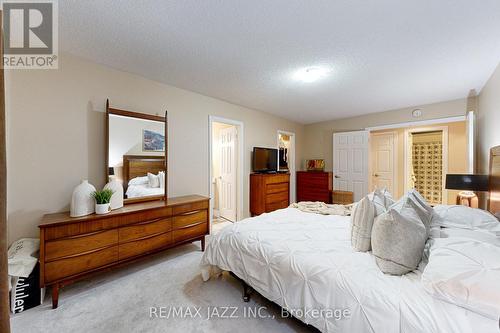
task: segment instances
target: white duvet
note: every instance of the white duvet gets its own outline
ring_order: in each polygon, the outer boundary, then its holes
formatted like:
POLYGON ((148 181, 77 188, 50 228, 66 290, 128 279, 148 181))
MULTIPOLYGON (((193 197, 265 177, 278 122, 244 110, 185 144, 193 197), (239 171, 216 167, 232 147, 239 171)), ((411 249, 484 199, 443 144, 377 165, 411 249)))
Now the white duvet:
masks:
POLYGON ((458 306, 434 298, 425 291, 421 281, 421 270, 400 277, 385 275, 379 270, 371 253, 354 252, 350 242, 350 217, 305 213, 293 208, 287 208, 236 223, 211 237, 201 262, 202 274, 206 281, 215 268, 233 272, 266 298, 291 311, 301 320, 316 327, 323 332, 478 332, 498 332, 498 321, 487 318, 458 306), (347 310, 346 316, 339 320, 331 316, 331 311, 347 310), (315 311, 322 311, 319 317, 315 311))
POLYGON ((151 187, 147 184, 140 184, 136 185, 129 185, 126 192, 126 197, 129 198, 135 198, 148 196, 159 195, 163 195, 164 193, 164 188, 156 187, 151 187))

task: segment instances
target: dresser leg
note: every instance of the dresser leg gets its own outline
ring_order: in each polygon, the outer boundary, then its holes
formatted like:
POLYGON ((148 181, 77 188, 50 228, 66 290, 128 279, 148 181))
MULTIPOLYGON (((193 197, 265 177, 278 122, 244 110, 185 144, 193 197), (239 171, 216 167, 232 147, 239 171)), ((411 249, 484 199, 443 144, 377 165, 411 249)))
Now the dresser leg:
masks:
POLYGON ((200 239, 201 241, 201 247, 203 253, 205 250, 205 236, 204 236, 200 239))
POLYGON ((55 309, 58 307, 59 287, 60 289, 59 284, 54 284, 52 287, 52 308, 55 309))

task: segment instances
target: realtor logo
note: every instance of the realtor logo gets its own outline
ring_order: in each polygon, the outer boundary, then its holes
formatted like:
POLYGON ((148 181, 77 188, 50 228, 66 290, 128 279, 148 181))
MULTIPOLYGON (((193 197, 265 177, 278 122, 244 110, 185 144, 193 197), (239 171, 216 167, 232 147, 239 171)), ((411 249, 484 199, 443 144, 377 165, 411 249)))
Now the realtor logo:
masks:
POLYGON ((30 1, 6 0, 2 2, 4 38, 4 55, 2 64, 5 69, 57 69, 58 65, 57 56, 58 47, 57 14, 57 2, 50 0, 38 1, 34 0, 30 1))

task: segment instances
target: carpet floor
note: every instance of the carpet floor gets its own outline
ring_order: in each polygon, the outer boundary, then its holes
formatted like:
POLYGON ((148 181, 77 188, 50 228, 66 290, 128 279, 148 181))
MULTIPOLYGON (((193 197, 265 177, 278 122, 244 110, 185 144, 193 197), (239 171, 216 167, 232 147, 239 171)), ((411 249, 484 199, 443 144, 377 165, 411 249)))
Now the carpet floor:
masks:
POLYGON ((59 306, 56 310, 51 309, 50 289, 42 305, 11 317, 12 333, 49 332, 53 333, 104 332, 179 332, 185 333, 196 332, 318 332, 314 329, 293 318, 281 318, 281 308, 254 292, 249 303, 242 302, 242 289, 240 283, 226 272, 221 277, 203 282, 200 275, 199 264, 202 253, 197 242, 167 251, 110 272, 100 274, 65 287, 60 291, 59 306))

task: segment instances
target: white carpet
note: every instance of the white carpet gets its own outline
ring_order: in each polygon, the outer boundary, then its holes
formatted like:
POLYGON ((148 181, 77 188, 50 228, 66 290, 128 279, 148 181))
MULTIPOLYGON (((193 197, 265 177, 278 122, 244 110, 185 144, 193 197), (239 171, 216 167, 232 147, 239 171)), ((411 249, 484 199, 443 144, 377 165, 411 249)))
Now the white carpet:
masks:
MULTIPOLYGON (((249 303, 242 302, 242 289, 239 282, 227 274, 217 279, 203 282, 200 275, 199 264, 202 253, 199 249, 199 242, 164 252, 153 257, 110 272, 101 274, 65 287, 60 291, 59 308, 51 310, 50 289, 43 305, 12 316, 11 321, 12 331, 16 333, 49 332, 53 333, 64 332, 180 332, 184 333, 195 332, 316 332, 313 328, 305 325, 298 320, 280 317, 281 309, 254 292, 249 303), (165 317, 170 307, 188 307, 195 314, 195 307, 201 311, 201 318, 150 318, 150 307, 164 307, 165 317), (245 317, 245 312, 260 307, 266 307, 261 313, 271 317, 262 319, 245 317), (234 309, 226 307, 238 307, 232 318, 228 318, 234 309), (206 320, 208 311, 212 312, 212 319, 206 320), (219 319, 215 311, 219 312, 219 319), (221 315, 226 310, 225 316, 221 315)), ((160 308, 156 311, 160 316, 160 308)))

